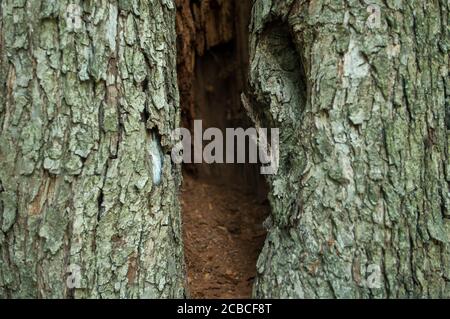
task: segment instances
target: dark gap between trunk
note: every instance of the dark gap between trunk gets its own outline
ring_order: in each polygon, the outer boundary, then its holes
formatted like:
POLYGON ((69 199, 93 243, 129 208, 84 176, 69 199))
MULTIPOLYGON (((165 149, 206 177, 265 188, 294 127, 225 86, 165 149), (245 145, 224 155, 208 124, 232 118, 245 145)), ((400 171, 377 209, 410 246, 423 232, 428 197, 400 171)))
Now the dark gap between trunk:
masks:
MULTIPOLYGON (((184 164, 183 170, 184 179, 182 197, 184 239, 189 291, 192 298, 251 298, 252 284, 256 274, 256 262, 264 242, 266 233, 262 225, 269 212, 267 197, 267 189, 263 176, 259 174, 259 166, 255 164, 184 164)), ((240 93, 246 91, 248 64, 248 26, 250 14, 251 1, 209 1, 177 0, 178 64, 178 79, 182 112, 182 125, 192 131, 194 118, 203 120, 203 130, 209 127, 216 127, 222 130, 225 137, 225 128, 247 128, 252 126, 240 101, 240 93)))

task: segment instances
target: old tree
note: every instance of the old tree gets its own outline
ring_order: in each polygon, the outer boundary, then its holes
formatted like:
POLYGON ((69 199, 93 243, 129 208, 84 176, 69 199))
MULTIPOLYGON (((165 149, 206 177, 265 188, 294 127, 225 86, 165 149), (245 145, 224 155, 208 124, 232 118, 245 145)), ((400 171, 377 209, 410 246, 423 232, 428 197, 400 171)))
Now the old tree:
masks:
MULTIPOLYGON (((250 61, 248 103, 258 125, 281 128, 280 167, 277 175, 269 177, 272 214, 266 223, 268 235, 257 265, 254 297, 342 298, 347 297, 450 297, 449 99, 449 4, 447 0, 338 1, 329 0, 256 0, 253 4, 250 32, 250 61)), ((170 161, 170 133, 180 122, 176 67, 175 3, 170 0, 84 1, 77 6, 68 1, 1 0, 0 17, 0 297, 183 297, 185 286, 178 192, 181 179, 180 168, 170 161)))
POLYGON ((80 6, 69 6, 68 1, 30 1, 1 1, 1 142, 1 219, 0 296, 10 297, 182 297, 184 289, 183 253, 180 235, 180 220, 177 192, 180 181, 180 169, 171 164, 167 137, 179 121, 176 79, 175 9, 173 1, 86 1, 80 6))

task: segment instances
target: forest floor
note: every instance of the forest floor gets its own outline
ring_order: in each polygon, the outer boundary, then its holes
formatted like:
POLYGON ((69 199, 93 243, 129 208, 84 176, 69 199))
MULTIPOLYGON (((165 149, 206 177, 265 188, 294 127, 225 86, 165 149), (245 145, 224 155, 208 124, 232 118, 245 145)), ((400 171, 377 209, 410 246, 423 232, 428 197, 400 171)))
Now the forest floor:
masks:
POLYGON ((269 211, 268 204, 262 202, 243 189, 231 189, 214 181, 197 179, 186 173, 184 177, 182 199, 184 239, 189 292, 191 298, 251 298, 252 286, 256 273, 256 262, 264 242, 266 234, 262 224, 269 211))

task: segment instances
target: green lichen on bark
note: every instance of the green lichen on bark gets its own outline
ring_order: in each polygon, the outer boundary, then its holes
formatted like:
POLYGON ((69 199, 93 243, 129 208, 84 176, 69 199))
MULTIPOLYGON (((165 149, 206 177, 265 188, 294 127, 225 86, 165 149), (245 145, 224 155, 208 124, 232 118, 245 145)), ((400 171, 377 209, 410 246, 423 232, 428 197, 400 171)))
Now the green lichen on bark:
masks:
POLYGON ((447 112, 449 105, 449 5, 447 1, 342 1, 256 0, 252 11, 250 80, 253 90, 253 111, 263 117, 265 126, 280 127, 280 168, 278 174, 270 177, 272 214, 267 222, 268 236, 257 265, 258 273, 254 288, 254 297, 352 298, 450 297, 450 253, 449 132, 447 112))
POLYGON ((0 41, 0 84, 0 297, 151 298, 184 296, 183 252, 180 225, 180 210, 177 196, 181 177, 179 168, 171 164, 169 133, 179 124, 179 101, 176 83, 175 7, 173 1, 165 0, 139 1, 34 1, 1 0, 0 41), (75 289, 66 285, 70 265, 79 265, 81 280, 75 289), (161 147, 160 158, 156 158, 152 148, 155 143, 161 147), (154 183, 154 176, 160 177, 162 183, 154 183), (156 162, 164 164, 160 170, 156 162))

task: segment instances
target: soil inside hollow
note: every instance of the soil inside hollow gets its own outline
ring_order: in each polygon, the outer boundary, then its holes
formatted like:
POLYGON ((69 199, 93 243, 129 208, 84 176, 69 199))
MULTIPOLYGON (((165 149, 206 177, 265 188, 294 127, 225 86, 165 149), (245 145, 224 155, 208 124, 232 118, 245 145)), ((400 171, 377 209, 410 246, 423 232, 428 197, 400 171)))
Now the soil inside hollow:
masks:
POLYGON ((222 185, 213 180, 196 178, 185 173, 182 191, 183 228, 188 284, 191 298, 251 298, 252 286, 256 273, 256 263, 265 239, 266 232, 262 224, 269 211, 267 200, 261 200, 238 185, 234 188, 227 185, 222 185))

